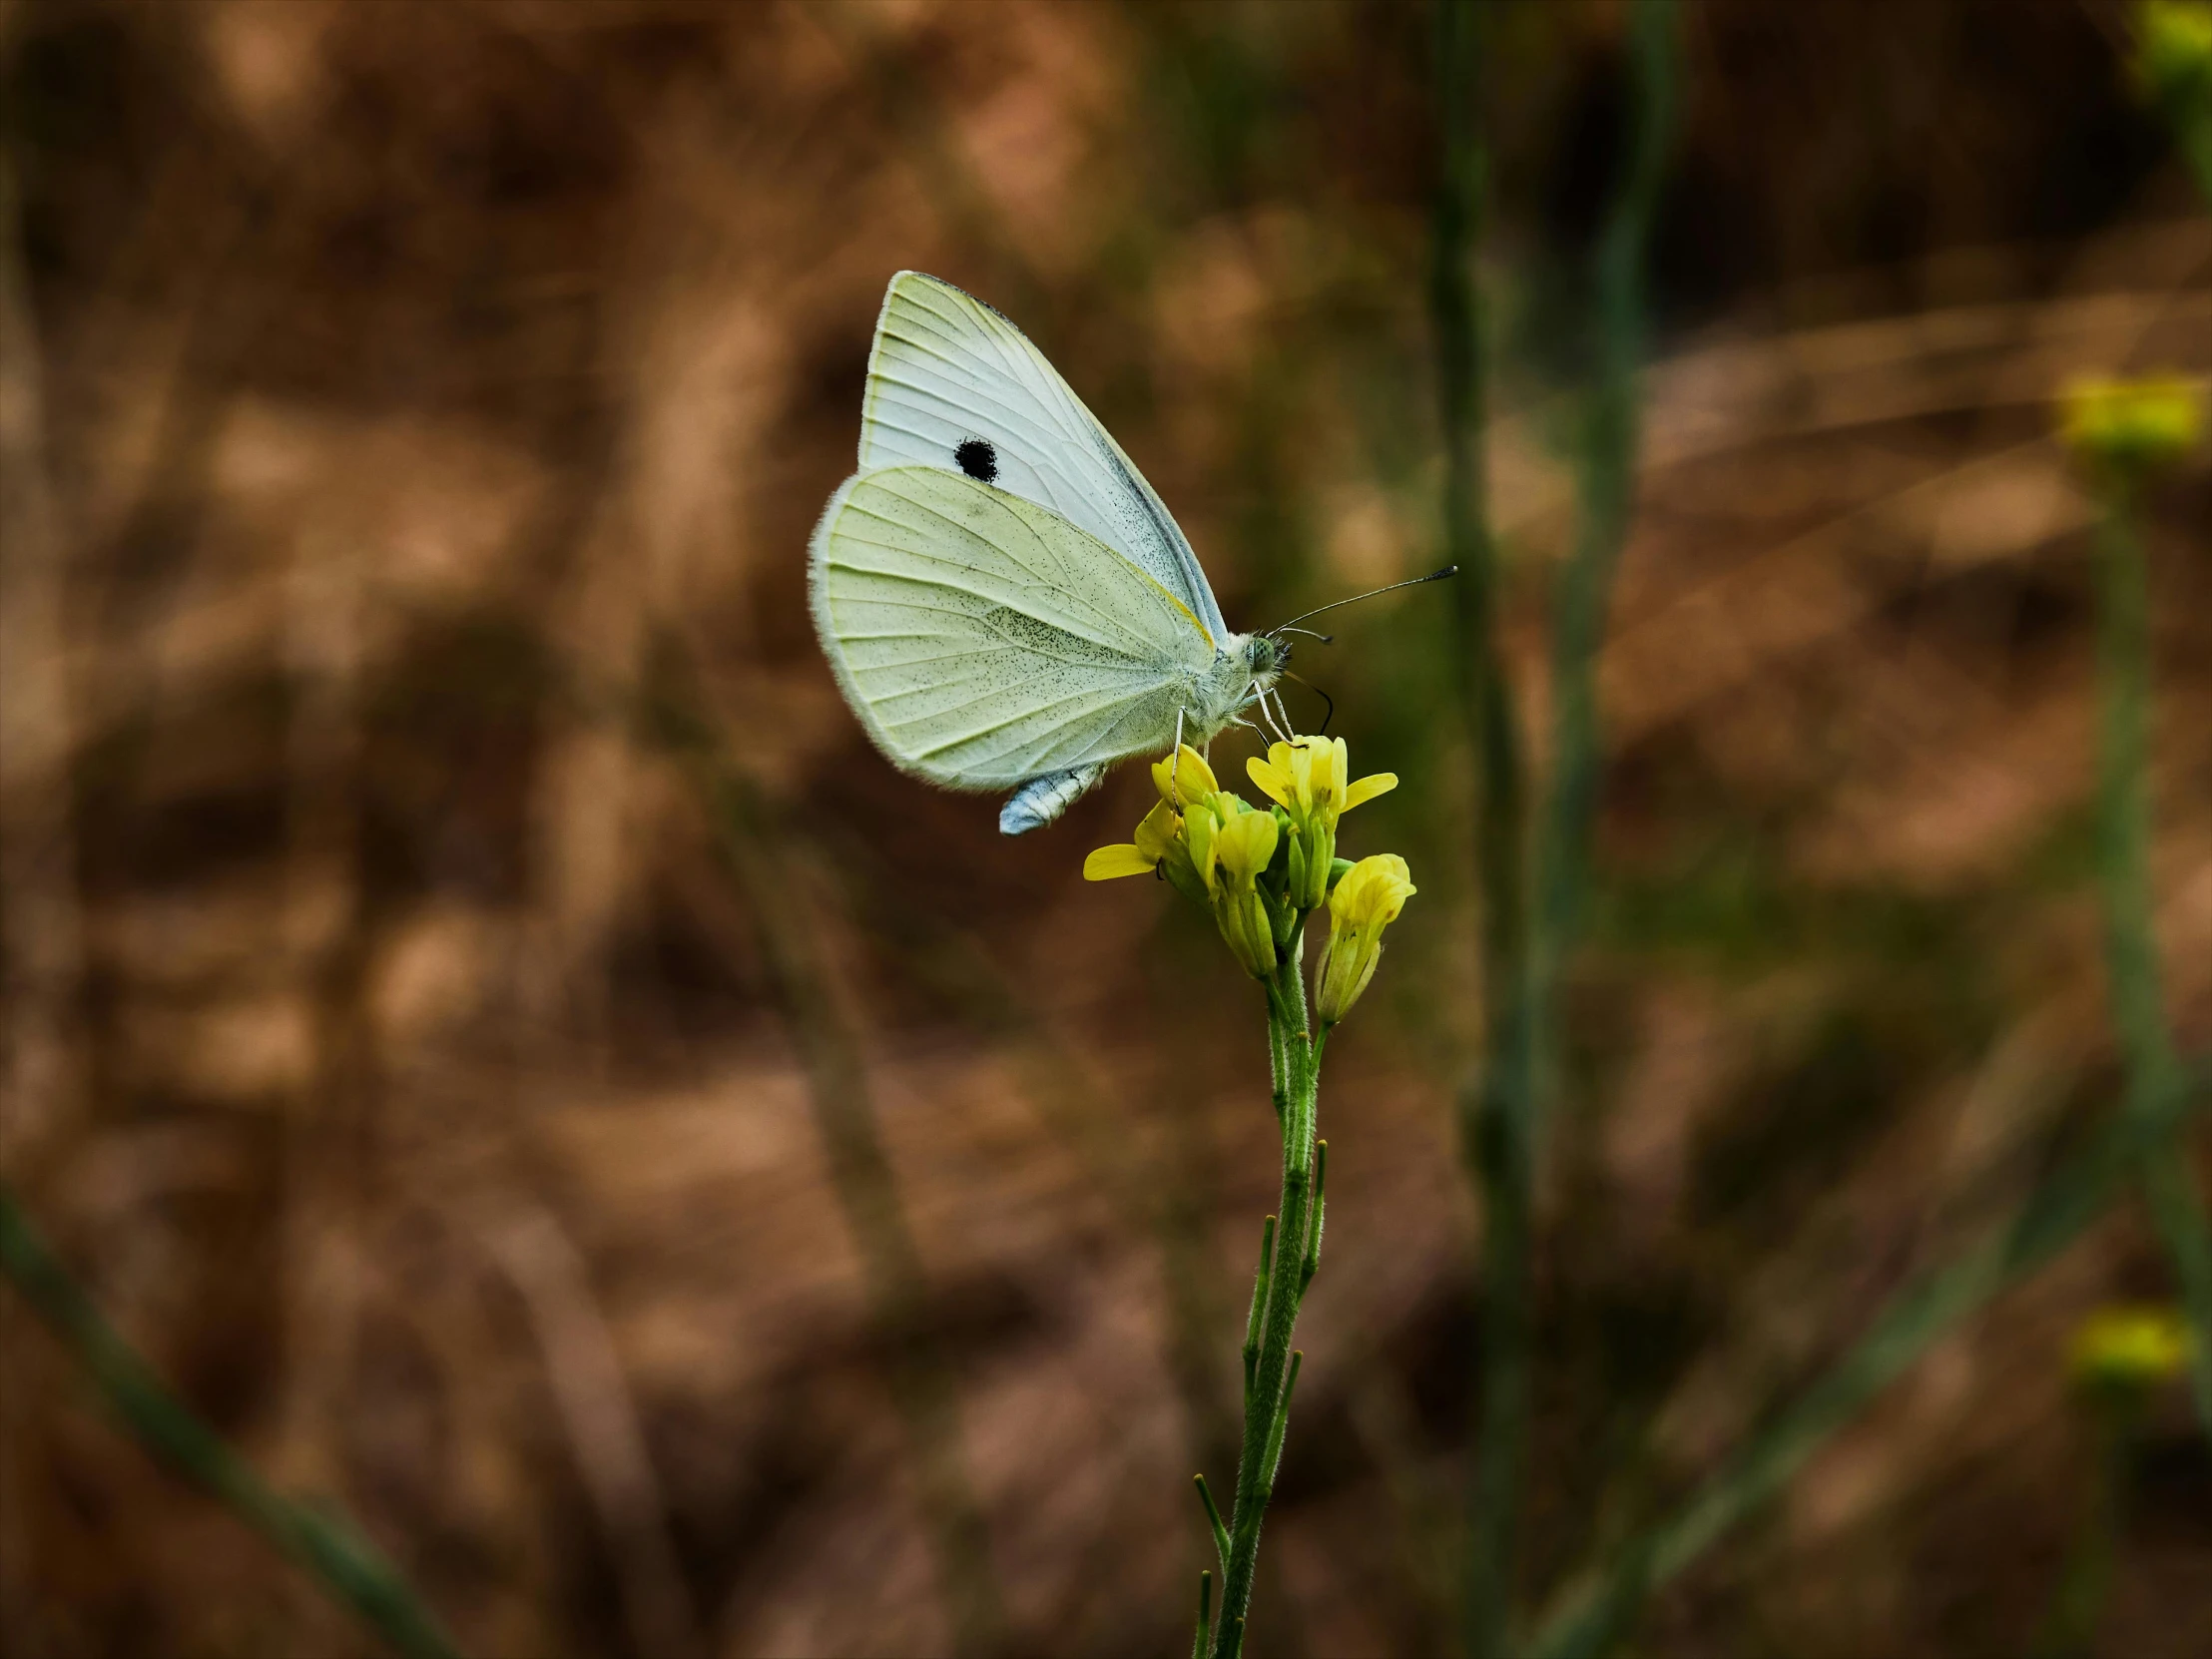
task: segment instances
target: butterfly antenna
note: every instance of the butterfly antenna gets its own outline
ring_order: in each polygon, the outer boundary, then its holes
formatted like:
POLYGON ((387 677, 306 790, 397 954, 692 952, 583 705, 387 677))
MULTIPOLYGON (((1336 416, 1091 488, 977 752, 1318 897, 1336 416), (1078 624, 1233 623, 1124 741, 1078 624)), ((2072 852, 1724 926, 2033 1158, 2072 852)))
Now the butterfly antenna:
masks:
POLYGON ((1327 707, 1318 735, 1326 736, 1334 715, 1334 699, 1324 690, 1317 685, 1290 671, 1284 671, 1283 678, 1295 681, 1313 691, 1324 700, 1327 707))
POLYGON ((1401 589, 1454 577, 1459 567, 1454 564, 1424 576, 1394 583, 1322 606, 1294 618, 1268 632, 1279 634, 1313 616, 1334 609, 1401 589))
POLYGON ((1271 635, 1278 635, 1286 633, 1296 633, 1306 635, 1323 643, 1335 643, 1333 635, 1299 627, 1284 625, 1271 631, 1271 635))

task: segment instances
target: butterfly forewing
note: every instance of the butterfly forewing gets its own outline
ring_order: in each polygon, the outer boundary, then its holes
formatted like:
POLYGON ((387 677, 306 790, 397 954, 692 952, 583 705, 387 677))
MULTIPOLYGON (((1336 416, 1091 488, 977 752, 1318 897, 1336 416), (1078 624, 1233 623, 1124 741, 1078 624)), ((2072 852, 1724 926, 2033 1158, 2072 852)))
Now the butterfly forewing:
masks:
POLYGON ((1186 538, 1135 466, 1037 348, 1003 315, 954 286, 920 273, 904 272, 889 284, 871 352, 859 450, 861 470, 909 463, 955 470, 1048 509, 1134 562, 1185 605, 1217 645, 1229 635, 1213 593, 1186 538))
POLYGON ((857 474, 833 496, 816 533, 812 553, 812 594, 817 624, 848 700, 891 760, 934 781, 963 788, 1003 788, 1045 773, 1165 749, 1192 674, 1212 662, 1213 648, 1187 607, 1149 574, 1058 514, 1006 490, 933 466, 899 466, 857 474))

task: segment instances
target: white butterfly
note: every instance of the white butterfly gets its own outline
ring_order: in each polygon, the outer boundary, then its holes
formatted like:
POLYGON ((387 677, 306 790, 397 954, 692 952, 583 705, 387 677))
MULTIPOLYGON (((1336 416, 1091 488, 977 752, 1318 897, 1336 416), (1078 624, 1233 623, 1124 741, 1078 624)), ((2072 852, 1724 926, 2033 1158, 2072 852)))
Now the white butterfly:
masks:
POLYGON ((844 695, 877 747, 898 767, 955 790, 1014 789, 999 818, 1001 831, 1014 835, 1053 822, 1119 759, 1168 753, 1179 739, 1202 746, 1271 691, 1290 653, 1279 637, 1231 633, 1188 540, 1128 457, 1035 346, 1003 315, 957 288, 919 272, 901 272, 889 283, 870 351, 856 472, 833 493, 810 543, 810 588, 816 627, 844 695))

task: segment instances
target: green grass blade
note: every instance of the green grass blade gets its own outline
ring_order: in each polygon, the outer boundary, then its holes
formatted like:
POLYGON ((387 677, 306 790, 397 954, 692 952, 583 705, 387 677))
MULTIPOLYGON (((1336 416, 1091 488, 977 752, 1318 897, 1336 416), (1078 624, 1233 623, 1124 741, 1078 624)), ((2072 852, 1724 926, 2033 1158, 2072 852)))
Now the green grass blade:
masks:
POLYGON ((4 1273, 84 1369, 109 1406, 147 1449, 259 1532, 398 1653, 413 1659, 449 1659, 456 1651, 428 1609, 395 1570, 340 1517, 277 1496, 226 1442, 180 1402, 142 1358, 121 1338, 24 1217, 12 1194, 0 1186, 0 1273, 4 1273))
POLYGON ((2146 1159, 2167 1155, 2179 1108, 2204 1099, 2212 1079, 2200 1076, 2181 1093, 2176 1112, 2152 1119, 2122 1111, 2100 1130, 2089 1147, 2044 1179, 2009 1226, 1949 1262, 1921 1275, 1896 1295, 1859 1343, 1791 1406, 1733 1456, 1670 1516, 1634 1539, 1609 1564, 1556 1598, 1526 1650, 1535 1659, 1559 1659, 1602 1652, 1631 1623, 1648 1591, 1679 1575, 1734 1526, 1779 1492, 1820 1448, 1936 1343, 2072 1243, 2124 1193, 2146 1159))

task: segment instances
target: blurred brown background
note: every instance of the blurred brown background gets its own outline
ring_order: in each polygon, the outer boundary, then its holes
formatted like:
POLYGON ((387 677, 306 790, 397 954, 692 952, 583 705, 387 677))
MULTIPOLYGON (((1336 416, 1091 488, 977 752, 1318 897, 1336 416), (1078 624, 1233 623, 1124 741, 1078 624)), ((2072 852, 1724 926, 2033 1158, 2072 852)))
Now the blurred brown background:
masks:
MULTIPOLYGON (((1251 1253, 1277 1178, 1258 1001, 1164 888, 1083 883, 1082 853, 1128 833, 1148 786, 1129 768, 1055 830, 1004 841, 990 802, 935 794, 881 763, 835 695, 803 606, 805 538, 852 457, 867 339, 889 274, 924 268, 1006 309, 1125 443, 1197 544, 1233 624, 1252 626, 1438 563, 1437 454, 1423 290, 1434 154, 1428 12, 1412 4, 18 3, 0 9, 7 155, 4 676, 5 1179, 122 1329, 277 1484, 341 1503, 481 1655, 937 1654, 953 1642, 929 1542, 932 1467, 972 1491, 1017 1652, 1180 1651, 1205 1538, 1189 1473, 1226 1479, 1251 1253), (927 1329, 956 1389, 957 1439, 917 1460, 867 1308, 853 1218, 894 1199, 918 1243, 927 1329), (891 1175, 840 1206, 825 1145, 872 1116, 891 1175)), ((2007 1207, 2115 1094, 2086 817, 2093 722, 2084 500, 2047 436, 2049 393, 2078 370, 2212 369, 2212 220, 2125 84, 2123 13, 2071 0, 1899 4, 1707 0, 1684 7, 1684 124, 1657 239, 1643 492, 1602 669, 1609 751, 1592 929, 1571 988, 1572 1068, 1541 1178, 1539 1408, 1526 1551, 1532 1593, 1682 1487, 1851 1337, 1902 1278, 2007 1207)), ((1335 647, 1300 646, 1362 770, 1406 780, 1346 826, 1347 850, 1404 852, 1419 883, 1376 990, 1330 1051, 1331 1245, 1301 1332, 1308 1363, 1261 1571, 1255 1642, 1284 1656, 1446 1652, 1480 1282, 1451 1102, 1475 1055, 1469 769, 1451 687, 1449 607, 1418 593, 1343 614, 1335 647)), ((2129 1207, 1939 1350, 1653 1609, 1636 1650, 1666 1655, 2017 1653, 2039 1629, 2095 1463, 2063 1345, 2090 1308, 2172 1294, 2149 1230, 2129 1207)), ((374 1646, 288 1566, 111 1425, 62 1349, 1 1291, 0 1636, 11 1655, 341 1654, 374 1646)), ((1519 669, 1539 718, 1545 581, 1572 528, 1565 408, 1589 360, 1579 276, 1622 133, 1620 7, 1506 0, 1489 10, 1495 494, 1519 669)), ((2212 1032, 2212 487, 2202 459, 2153 501, 2160 921, 2172 1020, 2192 1053, 2212 1032)), ((2176 1386, 2145 1430, 2103 1638, 2112 1654, 2212 1652, 2212 1463, 2176 1386)))

